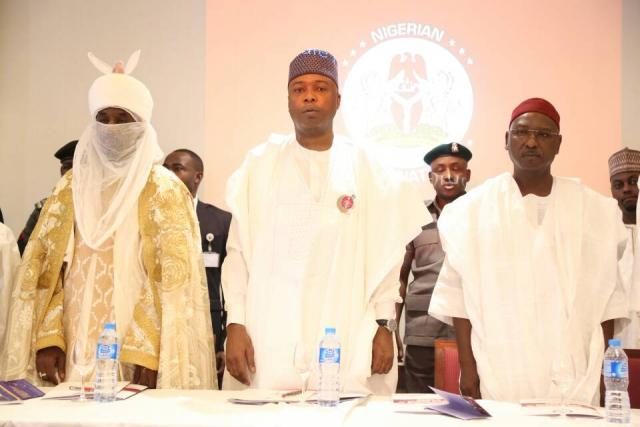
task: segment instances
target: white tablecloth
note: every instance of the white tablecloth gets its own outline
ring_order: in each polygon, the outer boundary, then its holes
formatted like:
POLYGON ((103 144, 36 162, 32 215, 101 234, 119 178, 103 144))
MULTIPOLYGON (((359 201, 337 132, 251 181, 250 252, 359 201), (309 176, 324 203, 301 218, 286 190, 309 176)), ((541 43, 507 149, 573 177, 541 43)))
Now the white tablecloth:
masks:
MULTIPOLYGON (((337 408, 324 408, 308 404, 272 404, 260 406, 239 405, 226 402, 229 397, 239 397, 238 393, 216 391, 148 390, 127 400, 104 404, 67 401, 34 399, 19 405, 0 406, 0 426, 237 426, 248 427, 252 426, 267 427, 271 426, 334 427, 342 426, 353 427, 399 427, 450 426, 480 424, 487 427, 500 426, 518 427, 537 426, 607 426, 603 419, 535 417, 524 415, 519 405, 503 402, 479 401, 493 416, 489 419, 470 421, 462 421, 441 415, 395 413, 389 397, 374 396, 356 401, 342 403, 337 408)), ((633 410, 633 425, 640 426, 640 410, 633 410)))

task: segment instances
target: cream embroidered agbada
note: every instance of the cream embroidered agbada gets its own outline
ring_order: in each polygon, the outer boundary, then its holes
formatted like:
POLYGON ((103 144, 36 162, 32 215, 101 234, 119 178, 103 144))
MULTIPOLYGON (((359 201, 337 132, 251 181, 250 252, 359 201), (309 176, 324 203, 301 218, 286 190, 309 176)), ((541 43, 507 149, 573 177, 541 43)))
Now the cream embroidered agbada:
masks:
MULTIPOLYGON (((208 297, 199 245, 199 233, 191 204, 191 196, 173 174, 159 166, 155 166, 140 196, 137 214, 140 226, 141 259, 146 275, 130 326, 124 335, 120 361, 126 364, 136 364, 158 370, 158 388, 213 388, 216 382, 213 355, 213 336, 209 319, 208 297)), ((76 336, 66 336, 63 314, 65 296, 63 260, 69 243, 74 241, 70 171, 60 182, 47 202, 25 253, 13 294, 8 328, 0 359, 0 373, 3 378, 12 379, 26 377, 38 384, 42 383, 35 372, 34 355, 38 349, 54 345, 69 350, 76 336)))
POLYGON ((163 158, 151 120, 153 100, 145 84, 128 75, 137 65, 138 52, 132 55, 126 66, 120 63, 112 69, 89 53, 89 59, 105 74, 94 81, 89 91, 90 122, 80 138, 75 151, 73 171, 63 177, 44 207, 26 250, 12 297, 8 328, 0 356, 0 376, 7 378, 27 377, 36 381, 76 380, 79 375, 72 359, 76 347, 91 354, 105 322, 116 322, 124 380, 130 380, 135 371, 143 384, 165 388, 210 388, 216 385, 211 323, 197 221, 188 190, 172 173, 158 165, 163 158))

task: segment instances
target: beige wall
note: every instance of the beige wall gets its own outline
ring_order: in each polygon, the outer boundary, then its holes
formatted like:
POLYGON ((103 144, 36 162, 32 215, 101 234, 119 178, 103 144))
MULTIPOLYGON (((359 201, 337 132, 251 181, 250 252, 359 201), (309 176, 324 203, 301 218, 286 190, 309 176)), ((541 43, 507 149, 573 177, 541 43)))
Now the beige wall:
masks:
MULTIPOLYGON (((204 154, 206 172, 201 194, 204 199, 221 205, 226 178, 243 157, 233 146, 239 141, 214 138, 205 144, 205 100, 209 113, 228 107, 243 110, 243 115, 234 119, 243 126, 253 126, 245 117, 259 113, 252 109, 252 99, 239 99, 223 80, 209 88, 210 99, 206 99, 206 77, 220 67, 248 67, 254 69, 257 77, 267 57, 251 59, 250 63, 224 62, 224 58, 238 58, 241 54, 230 40, 237 28, 207 46, 206 13, 221 14, 222 21, 241 18, 248 5, 239 2, 237 9, 227 0, 112 0, 107 2, 94 0, 0 0, 0 204, 8 224, 16 233, 20 231, 35 202, 45 196, 58 178, 58 164, 52 153, 65 142, 78 137, 88 120, 86 97, 88 87, 99 74, 85 57, 89 50, 109 62, 126 58, 134 49, 142 48, 142 57, 135 75, 147 84, 154 96, 156 105, 153 121, 165 152, 183 146, 204 154), (206 55, 214 56, 209 58, 212 69, 206 70, 206 55)), ((622 0, 622 145, 640 147, 640 0, 622 0)), ((282 87, 270 107, 278 110, 281 127, 271 130, 288 131, 289 122, 284 101, 285 92, 282 87)), ((286 50, 286 57, 278 63, 284 71, 287 59, 302 47, 287 45, 288 37, 283 37, 278 46, 279 51, 286 50)), ((234 123, 221 123, 214 114, 210 119, 212 127, 235 128, 234 123)), ((254 27, 241 27, 254 40, 261 38, 254 27)), ((252 94, 263 102, 265 88, 252 94)), ((261 142, 259 138, 241 143, 251 146, 261 142)), ((329 37, 314 26, 320 40, 329 37)), ((304 2, 296 2, 296 8, 304 8, 304 2)), ((261 130, 260 139, 267 135, 261 130)))
POLYGON ((623 12, 622 73, 622 145, 640 150, 640 0, 623 0, 623 12))
POLYGON ((205 0, 174 1, 170 0, 0 0, 0 204, 7 223, 17 234, 23 226, 36 201, 46 196, 59 177, 59 164, 52 154, 64 143, 78 137, 88 122, 87 90, 99 73, 86 59, 88 50, 108 62, 126 58, 136 49, 142 49, 141 61, 133 75, 146 83, 154 97, 155 107, 152 121, 158 132, 160 145, 166 152, 183 146, 200 152, 204 139, 205 32, 205 0))

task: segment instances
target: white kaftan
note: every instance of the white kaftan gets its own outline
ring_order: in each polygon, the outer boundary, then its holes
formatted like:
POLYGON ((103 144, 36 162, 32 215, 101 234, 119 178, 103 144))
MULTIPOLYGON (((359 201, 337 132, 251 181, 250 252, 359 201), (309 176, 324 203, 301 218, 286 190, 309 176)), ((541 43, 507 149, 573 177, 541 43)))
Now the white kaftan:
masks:
POLYGON ((11 229, 4 224, 0 222, 0 346, 1 348, 6 328, 8 318, 10 297, 14 284, 15 277, 21 260, 16 240, 11 229))
POLYGON ((447 255, 432 297, 429 314, 451 325, 453 317, 469 319, 472 325, 471 342, 478 369, 482 398, 515 401, 530 398, 558 398, 563 390, 566 397, 592 403, 597 398, 604 345, 601 322, 627 316, 627 305, 624 290, 618 278, 617 264, 626 243, 626 233, 619 220, 619 212, 614 200, 601 196, 573 179, 555 178, 551 194, 547 197, 523 196, 510 173, 493 178, 445 207, 437 225, 447 255))
MULTIPOLYGON (((389 393, 394 392, 397 379, 396 366, 389 375, 371 375, 372 340, 378 327, 375 318, 392 319, 398 294, 397 278, 405 244, 420 232, 423 219, 421 198, 412 188, 396 185, 358 147, 340 138, 335 139, 331 148, 323 153, 303 149, 292 136, 275 137, 251 151, 242 166, 229 181, 226 200, 233 214, 222 278, 229 323, 245 324, 255 349, 256 373, 250 382, 253 388, 286 389, 300 388, 301 380, 294 366, 294 349, 302 347, 311 373, 310 388, 317 386, 317 348, 325 326, 335 327, 342 346, 341 381, 344 390, 389 393), (338 209, 338 200, 344 196, 354 196, 354 207, 345 211, 338 209)), ((236 388, 242 386, 227 373, 223 382, 225 388, 236 388)))
POLYGON ((631 302, 636 304, 630 304, 629 311, 629 319, 618 319, 615 323, 615 337, 620 339, 623 347, 627 349, 640 349, 640 313, 637 306, 638 302, 633 299, 638 297, 637 292, 634 288, 637 287, 633 272, 636 253, 637 225, 625 225, 628 232, 628 243, 619 265, 622 282, 629 297, 631 302))

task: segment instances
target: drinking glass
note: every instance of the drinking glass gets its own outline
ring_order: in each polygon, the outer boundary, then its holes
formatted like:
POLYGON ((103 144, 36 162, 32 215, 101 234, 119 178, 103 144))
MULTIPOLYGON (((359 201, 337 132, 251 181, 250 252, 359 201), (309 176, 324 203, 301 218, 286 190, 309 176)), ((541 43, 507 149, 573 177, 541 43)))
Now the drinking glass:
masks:
POLYGON ((81 383, 80 395, 75 401, 84 402, 88 401, 85 391, 85 378, 88 372, 92 369, 95 364, 95 348, 87 348, 84 342, 76 339, 72 351, 72 357, 74 368, 80 373, 81 383))
POLYGON ((555 359, 552 366, 551 377, 553 383, 557 388, 560 394, 560 415, 564 417, 567 413, 567 402, 573 395, 573 393, 569 394, 574 383, 575 379, 575 370, 573 362, 570 358, 564 358, 555 359))
POLYGON ((302 385, 301 386, 301 394, 300 400, 304 402, 307 385, 310 374, 310 369, 309 362, 305 348, 303 343, 297 343, 294 349, 293 365, 295 370, 300 377, 302 385))

